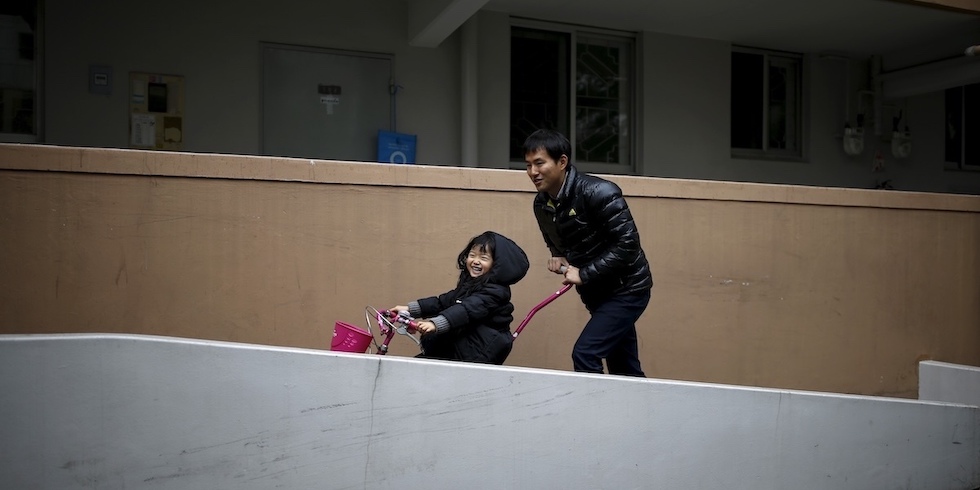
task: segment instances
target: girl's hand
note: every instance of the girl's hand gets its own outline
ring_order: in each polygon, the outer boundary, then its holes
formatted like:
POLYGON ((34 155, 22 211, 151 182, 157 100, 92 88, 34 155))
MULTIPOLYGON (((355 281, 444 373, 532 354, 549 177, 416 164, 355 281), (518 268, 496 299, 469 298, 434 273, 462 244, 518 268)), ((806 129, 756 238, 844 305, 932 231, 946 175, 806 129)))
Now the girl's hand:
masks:
POLYGON ((417 330, 421 335, 425 335, 430 333, 435 332, 436 328, 433 322, 429 321, 419 321, 418 324, 417 330))
POLYGON ((399 305, 388 309, 388 311, 392 311, 397 313, 395 314, 402 312, 400 311, 404 311, 407 312, 409 308, 407 306, 399 305))

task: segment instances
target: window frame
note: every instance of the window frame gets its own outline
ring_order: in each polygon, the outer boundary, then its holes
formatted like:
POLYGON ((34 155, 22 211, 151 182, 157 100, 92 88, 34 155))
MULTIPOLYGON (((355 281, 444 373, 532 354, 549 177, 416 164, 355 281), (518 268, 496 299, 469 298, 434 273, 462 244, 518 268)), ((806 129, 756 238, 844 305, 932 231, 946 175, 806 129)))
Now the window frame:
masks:
MULTIPOLYGON (((639 36, 633 32, 556 23, 517 17, 510 17, 510 29, 514 27, 556 32, 569 35, 569 69, 567 110, 569 127, 572 128, 567 135, 572 149, 571 161, 579 170, 590 173, 636 175, 639 168, 640 157, 638 151, 640 146, 637 135, 641 134, 639 111, 641 107, 639 98, 640 88, 640 62, 641 58, 639 36), (577 114, 576 75, 579 35, 594 38, 620 40, 628 40, 631 49, 629 73, 630 85, 628 91, 629 101, 627 105, 630 112, 628 118, 629 157, 626 163, 607 163, 578 161, 577 153, 577 132, 575 126, 577 114)), ((527 164, 522 160, 510 160, 510 168, 524 170, 527 164)), ((508 40, 514 39, 512 29, 508 40)), ((507 125, 511 125, 510 114, 507 125)), ((509 70, 514 65, 509 62, 509 70)))
POLYGON ((35 16, 34 48, 33 71, 33 134, 20 133, 0 132, 0 143, 40 143, 44 141, 44 106, 43 102, 44 98, 44 55, 45 23, 44 0, 37 0, 34 2, 35 16))
MULTIPOLYGON (((944 170, 964 171, 975 172, 980 171, 980 163, 967 163, 967 138, 963 137, 966 135, 968 114, 967 107, 967 91, 968 87, 973 86, 976 93, 972 95, 980 95, 980 82, 972 84, 964 85, 953 87, 943 90, 944 100, 944 121, 948 116, 948 109, 945 105, 945 98, 950 90, 958 90, 959 120, 956 129, 959 133, 959 161, 951 161, 947 159, 944 148, 944 170)), ((973 114, 972 111, 970 119, 975 119, 974 123, 980 126, 980 114, 973 114)), ((946 130, 944 130, 944 140, 945 138, 946 130)), ((975 159, 980 161, 980 158, 975 159)))
MULTIPOLYGON (((808 126, 809 122, 808 85, 807 81, 809 71, 806 54, 800 53, 733 45, 728 59, 732 60, 731 54, 738 53, 759 55, 763 56, 763 65, 764 71, 762 79, 763 102, 762 115, 762 149, 740 148, 733 146, 733 141, 728 141, 732 159, 741 159, 768 160, 795 162, 806 162, 808 153, 808 126), (769 149, 770 78, 768 73, 772 65, 771 58, 795 60, 798 67, 796 89, 797 101, 795 105, 797 113, 796 130, 798 135, 796 139, 797 150, 769 149)), ((730 125, 735 124, 735 120, 729 107, 730 125)), ((730 90, 733 81, 729 80, 730 90)), ((729 73, 731 76, 732 70, 730 65, 729 73)))

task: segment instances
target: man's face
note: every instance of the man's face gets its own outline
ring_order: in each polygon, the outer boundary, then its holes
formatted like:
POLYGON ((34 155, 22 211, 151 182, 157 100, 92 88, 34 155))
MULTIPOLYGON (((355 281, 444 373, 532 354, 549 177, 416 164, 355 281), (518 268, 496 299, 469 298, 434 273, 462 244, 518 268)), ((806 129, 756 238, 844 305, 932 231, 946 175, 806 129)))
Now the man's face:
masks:
POLYGON ((527 166, 527 173, 538 191, 546 191, 550 197, 556 197, 564 181, 565 172, 568 162, 568 156, 562 155, 557 162, 549 156, 546 150, 542 149, 538 149, 526 154, 525 159, 527 166))

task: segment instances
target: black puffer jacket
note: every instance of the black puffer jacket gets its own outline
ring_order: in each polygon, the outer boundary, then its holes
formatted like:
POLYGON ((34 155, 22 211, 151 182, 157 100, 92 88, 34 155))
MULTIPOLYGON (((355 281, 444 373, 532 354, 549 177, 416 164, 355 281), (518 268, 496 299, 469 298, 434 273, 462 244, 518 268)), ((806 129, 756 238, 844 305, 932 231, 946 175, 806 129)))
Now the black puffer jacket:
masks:
POLYGON ((652 287, 653 281, 649 265, 641 246, 639 234, 621 190, 615 183, 584 173, 578 173, 575 167, 570 164, 556 203, 546 192, 539 192, 533 202, 534 213, 546 243, 553 256, 566 258, 568 263, 580 269, 579 274, 583 284, 576 288, 587 305, 614 295, 641 291, 652 287))
MULTIPOLYGON (((510 331, 514 308, 511 302, 511 286, 525 276, 529 267, 527 256, 517 244, 505 236, 490 231, 493 236, 494 260, 485 283, 479 286, 460 283, 456 289, 440 295, 421 299, 408 303, 409 311, 413 316, 429 318, 436 327, 436 332, 422 336, 421 341, 423 352, 419 357, 498 364, 503 364, 512 349, 513 340, 510 331)), ((462 270, 461 279, 468 272, 462 270)))

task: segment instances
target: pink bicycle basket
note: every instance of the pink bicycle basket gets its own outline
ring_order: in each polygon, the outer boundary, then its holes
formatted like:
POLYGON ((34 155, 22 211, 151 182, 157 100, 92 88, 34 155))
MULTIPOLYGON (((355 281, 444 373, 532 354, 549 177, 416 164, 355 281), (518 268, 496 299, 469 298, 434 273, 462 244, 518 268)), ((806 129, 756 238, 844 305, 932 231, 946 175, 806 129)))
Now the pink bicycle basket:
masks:
POLYGON ((335 324, 331 345, 331 351, 366 353, 373 340, 373 335, 369 332, 356 326, 345 323, 338 320, 335 324))

